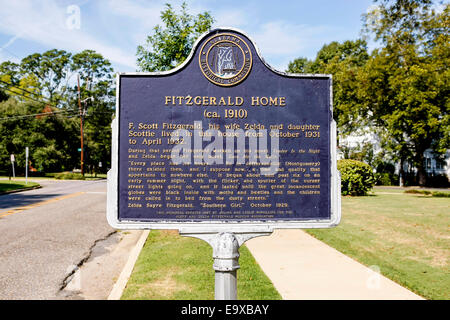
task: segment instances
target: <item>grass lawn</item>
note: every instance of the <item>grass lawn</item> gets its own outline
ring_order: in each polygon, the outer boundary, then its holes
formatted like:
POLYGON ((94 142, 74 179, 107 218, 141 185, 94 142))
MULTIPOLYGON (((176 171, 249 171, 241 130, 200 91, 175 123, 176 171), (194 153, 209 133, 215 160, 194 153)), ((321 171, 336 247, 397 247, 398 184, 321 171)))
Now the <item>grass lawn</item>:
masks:
POLYGON ((0 180, 0 194, 9 191, 20 189, 31 188, 39 186, 39 184, 34 182, 28 181, 28 184, 25 184, 25 180, 0 180))
MULTIPOLYGON (((60 174, 58 173, 48 173, 44 176, 34 176, 28 177, 28 180, 56 180, 55 175, 60 174)), ((107 174, 103 174, 99 173, 97 175, 88 173, 85 173, 84 178, 84 180, 96 180, 105 179, 107 178, 107 174)), ((25 177, 21 176, 16 176, 16 178, 14 179, 21 181, 21 180, 25 181, 25 177)), ((0 179, 7 179, 10 177, 6 176, 0 176, 0 179)), ((77 176, 81 176, 81 174, 78 174, 72 179, 77 180, 76 178, 77 176)))
MULTIPOLYGON (((205 242, 198 239, 178 236, 178 232, 162 230, 160 231, 151 231, 144 247, 137 261, 129 281, 121 299, 128 300, 163 300, 167 299, 174 300, 214 300, 214 271, 212 267, 212 248, 205 242)), ((262 271, 246 247, 242 246, 240 250, 241 255, 239 261, 242 268, 237 271, 238 277, 238 299, 256 300, 261 299, 271 300, 282 299, 267 277, 262 271)))
POLYGON ((342 217, 341 224, 334 229, 322 230, 307 230, 309 233, 345 254, 368 266, 376 265, 384 275, 427 299, 450 299, 450 198, 441 198, 415 194, 404 193, 404 189, 376 188, 369 197, 342 197, 342 217))

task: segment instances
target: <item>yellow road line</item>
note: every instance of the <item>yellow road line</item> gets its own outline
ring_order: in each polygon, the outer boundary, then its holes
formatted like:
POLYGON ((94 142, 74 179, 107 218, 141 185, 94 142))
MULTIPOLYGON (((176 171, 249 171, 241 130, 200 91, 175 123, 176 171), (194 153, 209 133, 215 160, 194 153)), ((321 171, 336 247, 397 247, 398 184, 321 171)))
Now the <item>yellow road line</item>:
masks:
POLYGON ((67 195, 42 201, 25 206, 16 208, 6 211, 0 212, 0 218, 29 209, 41 206, 45 204, 46 204, 59 201, 65 199, 71 198, 86 193, 84 192, 78 192, 71 194, 67 195))

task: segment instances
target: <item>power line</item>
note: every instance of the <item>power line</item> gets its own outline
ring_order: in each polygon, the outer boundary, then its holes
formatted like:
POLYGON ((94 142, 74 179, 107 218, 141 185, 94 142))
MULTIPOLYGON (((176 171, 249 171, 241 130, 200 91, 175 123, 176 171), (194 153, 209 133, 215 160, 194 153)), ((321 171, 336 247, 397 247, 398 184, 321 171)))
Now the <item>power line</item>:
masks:
POLYGON ((51 106, 56 107, 56 106, 48 102, 40 100, 27 96, 24 95, 11 90, 11 89, 3 87, 0 86, 0 89, 8 91, 16 95, 16 96, 20 96, 24 98, 29 99, 36 102, 51 106))
POLYGON ((20 90, 24 91, 31 94, 37 95, 36 93, 29 91, 25 89, 19 87, 10 82, 5 81, 1 80, 0 81, 1 82, 5 84, 10 86, 10 88, 16 88, 20 90))
MULTIPOLYGON (((78 115, 78 111, 74 110, 58 110, 56 111, 25 115, 15 116, 0 118, 0 121, 6 121, 10 120, 21 119, 30 117, 43 116, 49 115, 57 113, 70 113, 66 115, 61 115, 64 116, 71 116, 78 115)), ((3 87, 0 86, 0 89, 2 89, 10 92, 27 99, 50 106, 57 107, 47 102, 35 99, 16 92, 11 90, 11 89, 3 87)), ((94 111, 91 110, 90 113, 107 114, 114 113, 114 111, 110 112, 94 111)), ((25 89, 17 88, 29 93, 31 93, 25 89)), ((2 82, 6 84, 8 84, 7 82, 0 80, 0 82, 2 82)))
POLYGON ((8 117, 0 118, 0 121, 4 121, 18 119, 23 118, 40 116, 47 115, 51 115, 57 113, 67 113, 78 114, 74 111, 66 110, 59 110, 61 111, 56 111, 40 113, 35 114, 21 115, 8 117))
MULTIPOLYGON (((19 119, 31 117, 42 116, 50 115, 54 114, 58 114, 62 116, 66 116, 69 117, 73 116, 77 116, 79 115, 78 111, 74 110, 59 110, 61 111, 56 111, 41 113, 14 116, 8 117, 0 118, 0 121, 5 121, 19 119), (63 113, 67 113, 68 114, 63 114, 63 113)), ((110 113, 111 112, 94 111, 90 111, 91 115, 85 115, 85 117, 91 117, 93 113, 102 114, 114 114, 114 112, 110 113)))
MULTIPOLYGON (((20 94, 10 90, 11 88, 15 88, 17 89, 33 95, 39 96, 39 95, 35 93, 24 89, 16 86, 11 83, 5 82, 7 81, 0 80, 0 82, 5 83, 3 84, 9 85, 9 88, 2 88, 4 89, 17 94, 20 95, 20 94)), ((48 103, 50 102, 45 102, 48 103)))

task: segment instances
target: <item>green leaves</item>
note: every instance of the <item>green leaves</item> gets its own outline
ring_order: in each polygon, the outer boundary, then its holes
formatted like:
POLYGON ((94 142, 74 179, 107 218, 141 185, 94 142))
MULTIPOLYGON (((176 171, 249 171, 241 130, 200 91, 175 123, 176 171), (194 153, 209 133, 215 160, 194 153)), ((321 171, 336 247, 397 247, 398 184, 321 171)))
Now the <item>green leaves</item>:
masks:
POLYGON ((372 168, 368 165, 362 162, 355 160, 351 160, 348 159, 344 160, 339 160, 337 166, 341 174, 341 191, 342 195, 362 196, 367 194, 372 188, 375 183, 375 177, 372 168))
POLYGON ((42 53, 35 53, 24 58, 19 65, 8 61, 0 64, 0 89, 4 88, 10 99, 0 103, 0 118, 12 117, 0 121, 0 169, 8 170, 10 153, 18 154, 18 164, 23 169, 25 165, 23 154, 26 145, 30 148, 30 158, 33 167, 38 170, 51 171, 70 170, 80 166, 80 154, 77 150, 80 146, 80 126, 78 101, 77 74, 80 78, 81 100, 86 100, 81 106, 87 111, 84 117, 85 157, 85 166, 94 168, 102 161, 104 171, 109 167, 110 159, 111 131, 110 125, 114 111, 115 93, 113 85, 113 70, 109 61, 100 54, 92 50, 87 50, 74 54, 55 49, 42 53), (29 116, 44 112, 53 114, 42 116, 29 116))
POLYGON ((138 46, 137 51, 137 65, 141 71, 166 71, 174 68, 181 64, 188 56, 196 39, 203 33, 209 30, 214 20, 209 12, 204 12, 195 16, 188 14, 187 5, 184 1, 181 7, 181 13, 178 15, 170 4, 166 4, 166 8, 161 13, 161 18, 165 26, 164 28, 159 25, 155 26, 153 34, 147 37, 145 45, 138 46))
POLYGON ((305 58, 299 58, 289 63, 287 72, 300 73, 312 73, 331 74, 333 77, 333 91, 334 117, 337 122, 339 131, 345 134, 351 133, 365 122, 361 114, 362 108, 362 101, 359 89, 359 79, 362 66, 364 66, 369 58, 367 51, 367 43, 363 40, 358 39, 354 41, 346 41, 342 43, 334 42, 323 46, 317 54, 315 61, 310 61, 305 58))
POLYGON ((431 9, 431 1, 425 0, 417 1, 401 0, 393 2, 382 1, 379 6, 378 25, 371 27, 376 39, 380 39, 384 45, 381 49, 374 51, 369 61, 364 68, 365 79, 366 101, 364 108, 371 112, 374 123, 385 128, 391 138, 386 146, 394 153, 396 158, 407 160, 418 169, 419 182, 422 186, 425 182, 425 170, 423 166, 423 154, 425 150, 432 147, 438 153, 450 148, 450 143, 448 139, 449 87, 450 74, 448 70, 450 63, 450 46, 449 29, 450 25, 449 8, 448 3, 442 12, 438 13, 431 9))
POLYGON ((450 5, 446 4, 440 13, 433 9, 432 0, 380 0, 370 13, 364 15, 364 37, 371 35, 382 44, 368 56, 366 42, 362 40, 339 42, 333 42, 322 47, 314 61, 303 58, 296 59, 289 64, 289 72, 333 74, 333 92, 334 114, 340 135, 355 134, 361 128, 368 127, 382 137, 383 148, 389 152, 386 160, 407 162, 418 169, 419 183, 425 184, 425 170, 423 166, 423 155, 425 150, 432 148, 437 153, 445 153, 450 147, 450 67, 450 5))

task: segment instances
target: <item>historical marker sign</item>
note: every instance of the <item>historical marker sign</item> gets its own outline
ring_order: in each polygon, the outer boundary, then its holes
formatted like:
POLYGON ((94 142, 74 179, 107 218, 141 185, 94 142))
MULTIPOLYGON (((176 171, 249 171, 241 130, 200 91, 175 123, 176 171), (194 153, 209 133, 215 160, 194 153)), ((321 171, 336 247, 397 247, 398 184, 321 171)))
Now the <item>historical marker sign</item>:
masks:
POLYGON ((152 73, 124 73, 117 76, 117 117, 113 124, 113 165, 108 177, 108 221, 114 226, 120 228, 175 228, 196 227, 232 230, 260 226, 277 228, 331 227, 340 222, 340 196, 335 153, 336 145, 335 126, 332 116, 331 77, 327 75, 293 75, 275 71, 263 61, 253 42, 242 32, 230 29, 218 29, 199 38, 189 58, 180 66, 170 72, 152 73))

